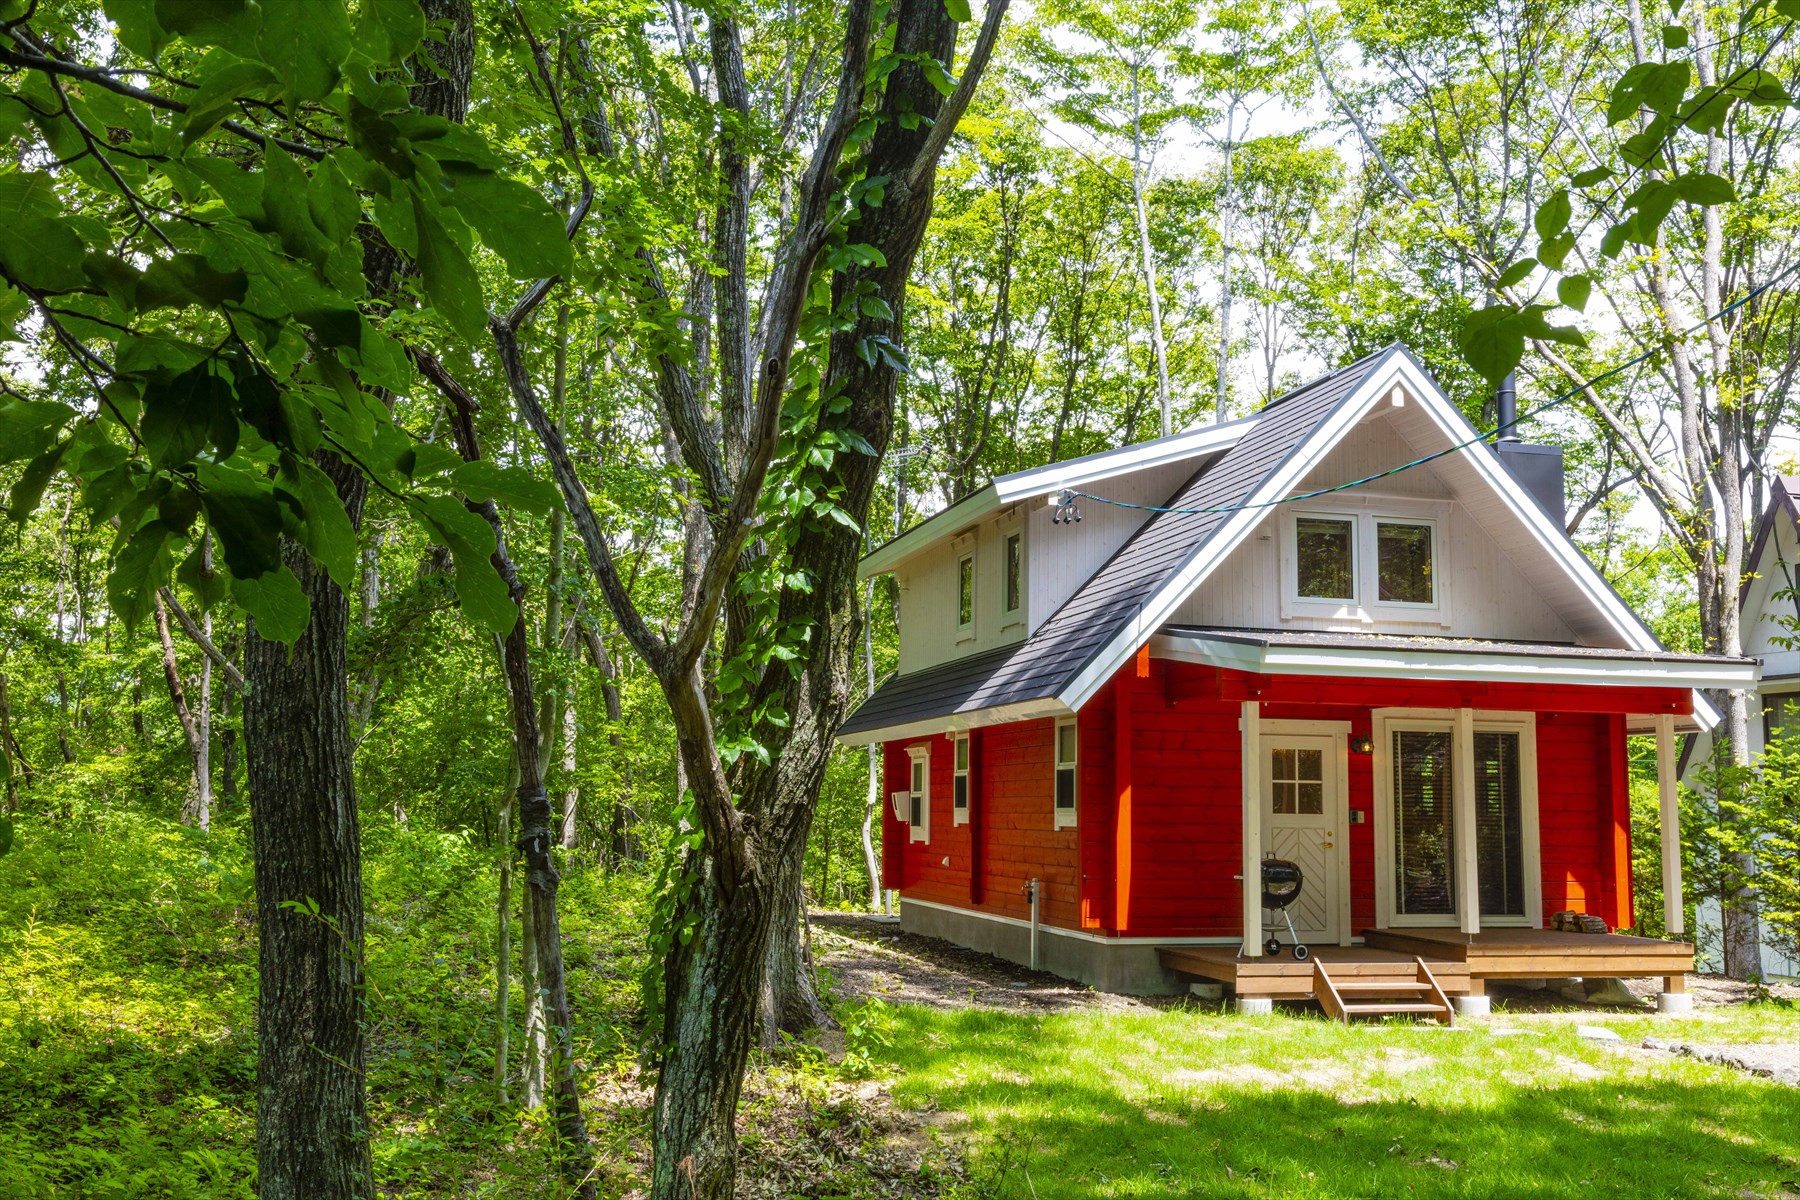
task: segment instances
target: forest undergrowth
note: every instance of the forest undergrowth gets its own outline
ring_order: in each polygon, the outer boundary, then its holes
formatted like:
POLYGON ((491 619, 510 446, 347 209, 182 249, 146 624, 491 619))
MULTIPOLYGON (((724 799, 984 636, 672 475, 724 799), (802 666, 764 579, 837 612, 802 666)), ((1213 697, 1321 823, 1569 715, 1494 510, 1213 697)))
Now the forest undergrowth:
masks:
MULTIPOLYGON (((254 1112, 256 952, 251 870, 244 830, 230 822, 207 834, 140 814, 76 809, 55 818, 21 818, 13 852, 0 858, 0 1195, 10 1200, 247 1199, 255 1195, 254 1112)), ((500 1101, 495 1085, 494 937, 497 853, 465 835, 410 828, 378 815, 366 823, 370 1130, 379 1192, 384 1197, 552 1197, 560 1194, 541 1113, 500 1101)), ((935 1196, 963 1186, 959 1160, 918 1115, 897 1109, 883 1087, 864 1078, 870 1059, 857 1048, 882 1032, 852 1020, 848 1055, 800 1045, 758 1061, 747 1082, 740 1124, 744 1162, 739 1195, 935 1196)), ((646 879, 576 861, 565 872, 563 920, 581 1070, 602 1196, 630 1196, 646 1179, 651 1078, 638 1067, 646 879)), ((510 1011, 516 1027, 525 1008, 515 969, 510 1011)), ((522 1031, 514 1029, 512 1058, 518 1064, 522 1031)))

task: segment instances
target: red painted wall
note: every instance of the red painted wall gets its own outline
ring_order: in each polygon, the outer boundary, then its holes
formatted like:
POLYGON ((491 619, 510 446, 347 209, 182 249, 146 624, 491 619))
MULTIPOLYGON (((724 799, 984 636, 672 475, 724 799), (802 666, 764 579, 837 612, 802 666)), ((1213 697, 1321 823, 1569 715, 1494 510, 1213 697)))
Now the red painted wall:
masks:
MULTIPOLYGON (((1023 918, 1030 915, 1022 884, 1034 875, 1042 881, 1041 917, 1047 924, 1134 936, 1236 936, 1240 931, 1240 700, 1259 688, 1265 719, 1348 721, 1353 738, 1369 734, 1373 707, 1471 707, 1538 712, 1539 807, 1544 914, 1564 908, 1596 913, 1618 928, 1632 923, 1623 721, 1617 714, 1597 710, 1610 703, 1637 711, 1668 711, 1686 704, 1686 694, 1673 691, 1296 678, 1264 679, 1156 659, 1124 668, 1080 713, 1078 825, 1058 832, 1053 826, 1053 721, 1043 720, 975 730, 972 825, 952 826, 952 744, 941 736, 886 746, 887 791, 907 786, 907 744, 932 744, 931 841, 910 844, 905 826, 886 813, 886 876, 905 896, 1023 918), (1128 790, 1128 821, 1119 823, 1120 798, 1128 790), (1124 729, 1117 722, 1121 694, 1128 696, 1124 729), (1129 755, 1129 771, 1117 770, 1121 749, 1129 755)), ((1349 826, 1353 928, 1375 923, 1373 758, 1352 752, 1348 761, 1349 809, 1363 811, 1363 823, 1349 826)))

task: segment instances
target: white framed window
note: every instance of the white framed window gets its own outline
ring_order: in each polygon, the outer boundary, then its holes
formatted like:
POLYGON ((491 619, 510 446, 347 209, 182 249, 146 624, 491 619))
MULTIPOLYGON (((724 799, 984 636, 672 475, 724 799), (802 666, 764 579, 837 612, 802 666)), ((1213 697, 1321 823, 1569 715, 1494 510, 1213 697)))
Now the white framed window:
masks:
POLYGON ((1010 625, 1022 619, 1024 575, 1023 530, 1015 529, 1004 535, 1002 568, 1003 614, 1010 625))
POLYGON ((1449 710, 1379 709, 1374 711, 1375 844, 1378 923, 1383 926, 1454 925, 1460 922, 1462 897, 1456 857, 1457 822, 1472 822, 1480 925, 1538 927, 1542 922, 1542 887, 1535 713, 1476 711, 1471 714, 1473 781, 1457 779, 1456 715, 1449 710))
POLYGON ((1323 600, 1355 603, 1358 599, 1356 560, 1356 518, 1348 515, 1305 513, 1294 517, 1295 573, 1295 595, 1300 600, 1323 600))
POLYGON ((973 549, 960 554, 957 564, 957 629, 959 642, 974 637, 975 609, 975 566, 973 549))
POLYGON ((1321 618, 1365 624, 1379 621, 1449 623, 1444 587, 1447 576, 1446 548, 1442 534, 1444 503, 1379 497, 1370 499, 1379 511, 1302 510, 1283 515, 1282 523, 1282 617, 1321 618))
POLYGON ((1078 794, 1078 733, 1076 717, 1057 719, 1054 730, 1054 771, 1053 828, 1060 829, 1076 826, 1077 820, 1078 794))
POLYGON ((953 824, 959 826, 968 823, 972 799, 971 760, 970 735, 966 732, 953 734, 953 824))
POLYGON ((1377 518, 1372 521, 1375 528, 1374 602, 1384 605, 1395 604, 1431 608, 1436 608, 1437 575, 1436 562, 1437 523, 1428 519, 1377 518))
POLYGON ((907 748, 909 759, 909 785, 907 793, 907 810, 903 818, 909 828, 909 842, 929 842, 930 828, 930 745, 914 745, 907 748))

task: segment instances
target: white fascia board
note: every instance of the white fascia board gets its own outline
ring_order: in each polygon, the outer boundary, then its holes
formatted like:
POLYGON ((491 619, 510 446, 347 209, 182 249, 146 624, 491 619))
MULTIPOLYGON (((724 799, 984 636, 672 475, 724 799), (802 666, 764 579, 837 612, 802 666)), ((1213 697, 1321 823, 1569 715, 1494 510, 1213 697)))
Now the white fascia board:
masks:
POLYGON ((998 511, 1003 506, 997 497, 995 485, 992 483, 921 522, 863 557, 859 562, 857 577, 859 581, 888 572, 905 560, 970 524, 977 522, 998 511))
MULTIPOLYGON (((1466 446, 1459 452, 1535 536, 1543 552, 1557 562, 1631 649, 1655 652, 1662 649, 1654 635, 1606 583, 1603 577, 1561 528, 1557 526, 1484 442, 1466 446)), ((1407 354, 1398 356, 1404 381, 1420 400, 1421 407, 1453 443, 1466 441, 1478 432, 1407 354)))
POLYGON ((1754 663, 1703 663, 1554 655, 1500 654, 1383 647, 1353 648, 1269 645, 1162 634, 1152 641, 1152 651, 1160 657, 1261 674, 1395 679, 1402 678, 1479 682, 1512 682, 1539 685, 1681 688, 1736 688, 1753 686, 1759 670, 1754 663))
POLYGON ((1259 418, 1247 417, 1223 425, 1209 426, 997 477, 985 487, 924 521, 865 556, 858 566, 858 581, 890 571, 907 559, 960 530, 1009 506, 1053 495, 1067 488, 1085 486, 1119 476, 1219 452, 1232 446, 1256 425, 1259 418))
POLYGON ((1260 418, 1250 417, 1221 425, 1209 426, 998 477, 993 482, 1001 505, 1052 495, 1066 488, 1083 486, 1119 476, 1217 452, 1233 446, 1254 427, 1260 418))
POLYGON ((840 746, 851 747, 939 734, 950 734, 988 726, 1052 717, 1067 717, 1074 712, 1054 699, 1041 699, 933 717, 896 725, 838 735, 835 739, 840 746))
MULTIPOLYGON (((1161 586, 1125 626, 1065 688, 1058 698, 1073 710, 1085 705, 1137 649, 1156 635, 1180 605, 1267 515, 1271 504, 1287 496, 1349 429, 1361 420, 1378 399, 1400 381, 1399 368, 1412 366, 1408 356, 1396 350, 1319 426, 1241 503, 1248 506, 1228 515, 1161 586)), ((1423 378, 1415 368, 1409 374, 1423 378)))

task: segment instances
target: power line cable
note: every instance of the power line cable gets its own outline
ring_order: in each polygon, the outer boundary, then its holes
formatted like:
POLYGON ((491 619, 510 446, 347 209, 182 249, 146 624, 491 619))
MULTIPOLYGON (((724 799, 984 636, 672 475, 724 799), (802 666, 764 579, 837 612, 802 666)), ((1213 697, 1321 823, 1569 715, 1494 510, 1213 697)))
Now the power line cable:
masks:
MULTIPOLYGON (((1664 346, 1656 346, 1596 375, 1544 403, 1459 443, 1388 469, 1349 482, 1266 501, 1207 507, 1174 507, 1138 504, 1104 497, 1073 489, 1064 489, 1058 503, 1060 524, 1070 520, 1075 498, 1085 499, 1118 507, 1160 513, 1193 514, 1221 514, 1271 508, 1291 502, 1308 500, 1341 492, 1382 480, 1477 445, 1530 419, 1560 407, 1594 387, 1611 380, 1662 352, 1664 346)), ((1723 318, 1800 270, 1799 261, 1722 309, 1679 332, 1675 337, 1684 338, 1723 318)))

